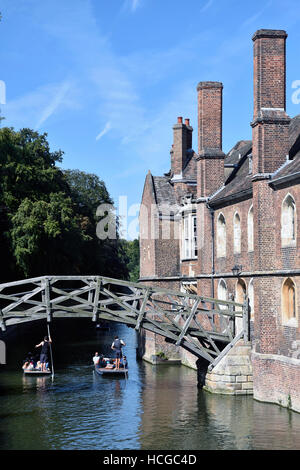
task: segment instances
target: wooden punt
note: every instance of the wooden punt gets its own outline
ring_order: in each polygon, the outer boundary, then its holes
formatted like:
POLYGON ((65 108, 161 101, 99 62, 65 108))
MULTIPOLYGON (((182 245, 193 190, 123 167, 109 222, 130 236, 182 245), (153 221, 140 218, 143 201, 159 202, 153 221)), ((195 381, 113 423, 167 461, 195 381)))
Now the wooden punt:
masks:
POLYGON ((25 370, 23 371, 25 375, 33 375, 46 376, 51 375, 51 371, 49 370, 45 371, 37 370, 25 370))
POLYGON ((123 368, 117 369, 107 368, 103 368, 95 367, 95 370, 98 375, 109 377, 114 377, 121 376, 126 377, 128 373, 128 369, 123 368))

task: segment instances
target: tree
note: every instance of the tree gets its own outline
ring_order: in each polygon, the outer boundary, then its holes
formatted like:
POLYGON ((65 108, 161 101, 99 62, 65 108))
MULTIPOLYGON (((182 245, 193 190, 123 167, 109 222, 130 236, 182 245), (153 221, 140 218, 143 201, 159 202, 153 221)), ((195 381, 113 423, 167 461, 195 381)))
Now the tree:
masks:
POLYGON ((50 152, 47 134, 40 134, 29 129, 15 130, 11 128, 2 128, 0 132, 0 228, 0 253, 2 263, 0 267, 0 279, 5 280, 49 274, 99 274, 107 276, 126 278, 128 273, 123 251, 123 247, 118 238, 110 240, 99 240, 96 235, 97 216, 96 209, 102 203, 113 204, 104 182, 95 175, 75 170, 64 171, 56 165, 62 162, 63 151, 50 152))
POLYGON ((136 239, 132 241, 124 240, 122 240, 123 247, 125 255, 127 259, 127 266, 129 273, 128 279, 132 282, 137 282, 139 278, 140 272, 140 257, 139 240, 136 239))

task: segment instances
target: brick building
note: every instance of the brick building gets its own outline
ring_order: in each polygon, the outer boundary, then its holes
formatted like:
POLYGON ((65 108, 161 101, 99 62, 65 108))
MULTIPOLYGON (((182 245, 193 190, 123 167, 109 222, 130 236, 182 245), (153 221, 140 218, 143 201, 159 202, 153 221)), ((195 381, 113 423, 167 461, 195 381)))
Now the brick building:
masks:
MULTIPOLYGON (((150 172, 146 176, 140 215, 140 281, 175 289, 184 289, 208 296, 242 301, 246 292, 249 298, 251 309, 251 337, 254 398, 279 404, 300 411, 300 254, 297 248, 300 240, 300 115, 292 118, 286 114, 286 32, 281 30, 259 30, 252 36, 254 51, 254 106, 252 126, 252 141, 239 140, 226 155, 222 149, 222 84, 218 82, 200 82, 197 87, 198 105, 198 154, 192 148, 192 128, 188 119, 179 118, 173 128, 174 137, 171 153, 171 171, 163 176, 152 176, 150 172)), ((163 347, 162 340, 149 335, 150 351, 163 347)), ((192 360, 187 353, 176 350, 174 354, 181 356, 186 363, 192 360)))

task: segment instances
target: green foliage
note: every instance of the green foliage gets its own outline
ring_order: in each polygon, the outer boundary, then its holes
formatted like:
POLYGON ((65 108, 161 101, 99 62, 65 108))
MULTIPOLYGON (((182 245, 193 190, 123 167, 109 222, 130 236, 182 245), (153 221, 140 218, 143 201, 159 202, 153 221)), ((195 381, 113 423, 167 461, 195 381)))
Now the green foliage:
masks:
POLYGON ((0 252, 1 259, 0 280, 5 281, 12 279, 50 274, 99 274, 113 277, 126 278, 128 274, 123 247, 119 240, 99 240, 96 235, 96 208, 103 203, 113 204, 104 182, 96 176, 76 170, 63 171, 56 165, 62 162, 63 151, 50 152, 47 134, 40 134, 29 129, 15 130, 11 128, 2 128, 0 132, 0 252))
POLYGON ((137 282, 139 278, 140 272, 140 259, 139 240, 136 239, 132 241, 122 240, 123 249, 126 257, 125 263, 126 262, 129 273, 128 279, 132 282, 137 282))

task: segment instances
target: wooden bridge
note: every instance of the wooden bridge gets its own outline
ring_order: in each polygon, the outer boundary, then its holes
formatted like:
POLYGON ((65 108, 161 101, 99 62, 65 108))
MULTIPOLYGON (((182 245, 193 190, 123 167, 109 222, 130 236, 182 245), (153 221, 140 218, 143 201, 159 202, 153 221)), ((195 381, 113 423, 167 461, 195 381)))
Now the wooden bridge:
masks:
POLYGON ((211 370, 241 337, 248 341, 249 331, 249 311, 247 298, 243 304, 195 295, 190 293, 170 290, 98 276, 44 276, 41 277, 0 284, 0 327, 4 332, 7 326, 19 324, 23 322, 45 319, 50 323, 53 318, 66 317, 91 317, 93 321, 105 320, 123 323, 138 330, 142 328, 165 337, 167 341, 183 347, 199 358, 203 358, 210 363, 211 370), (242 318, 242 331, 236 332, 236 318, 242 318))

